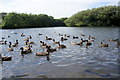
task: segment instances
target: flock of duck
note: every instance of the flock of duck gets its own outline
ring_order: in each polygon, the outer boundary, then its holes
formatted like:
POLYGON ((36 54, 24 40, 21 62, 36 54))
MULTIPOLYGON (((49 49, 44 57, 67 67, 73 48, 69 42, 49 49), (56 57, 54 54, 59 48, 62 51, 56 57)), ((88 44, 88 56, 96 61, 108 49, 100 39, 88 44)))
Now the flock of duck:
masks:
MULTIPOLYGON (((57 41, 54 39, 50 37, 46 36, 44 36, 46 40, 51 41, 56 45, 56 48, 52 48, 52 46, 46 43, 45 42, 45 41, 40 40, 38 44, 44 49, 44 52, 38 52, 34 54, 37 56, 47 56, 51 53, 57 51, 59 49, 67 48, 67 46, 63 44, 61 44, 62 42, 68 40, 69 38, 74 39, 80 39, 80 41, 78 42, 69 42, 73 45, 77 45, 81 46, 85 45, 86 47, 87 48, 92 45, 96 38, 97 37, 91 36, 89 35, 86 40, 82 38, 76 36, 72 36, 64 34, 60 34, 57 36, 60 36, 60 40, 58 41, 57 41)), ((29 40, 33 38, 31 35, 30 35, 26 37, 26 34, 22 33, 20 35, 21 37, 25 37, 24 41, 22 41, 26 44, 24 46, 20 47, 20 54, 23 55, 27 54, 32 53, 33 49, 32 51, 32 46, 36 43, 29 40)), ((6 50, 10 51, 14 51, 14 47, 21 46, 18 44, 20 44, 19 40, 16 40, 14 44, 11 43, 13 42, 8 42, 5 37, 2 37, 1 42, 0 40, 0 45, 4 45, 8 46, 8 49, 6 50)), ((0 53, 0 57, 1 61, 11 61, 12 59, 12 57, 4 56, 3 57, 0 53)), ((118 39, 112 40, 114 39, 109 39, 109 41, 114 42, 118 43, 117 44, 117 47, 120 46, 120 41, 118 39)), ((105 44, 102 42, 98 44, 102 47, 109 47, 109 44, 105 44)), ((79 35, 84 36, 85 36, 87 35, 81 34, 79 35)), ((39 32, 38 36, 42 35, 44 34, 40 34, 39 32)), ((8 39, 9 38, 12 36, 8 35, 8 39)), ((17 34, 19 33, 15 33, 13 34, 17 34)))

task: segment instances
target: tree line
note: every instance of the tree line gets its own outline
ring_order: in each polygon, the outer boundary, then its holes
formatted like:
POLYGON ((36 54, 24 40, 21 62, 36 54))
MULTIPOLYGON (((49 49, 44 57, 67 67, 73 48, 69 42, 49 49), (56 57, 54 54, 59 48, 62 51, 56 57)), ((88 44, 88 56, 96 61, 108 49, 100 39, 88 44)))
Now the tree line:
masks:
POLYGON ((54 19, 54 17, 46 15, 47 14, 41 14, 35 15, 37 14, 32 14, 18 13, 14 12, 6 14, 7 13, 1 13, 5 16, 2 17, 2 24, 0 24, 1 28, 26 28, 43 27, 53 27, 62 26, 77 27, 81 27, 85 26, 85 27, 89 26, 87 27, 96 26, 120 26, 120 23, 117 21, 120 21, 120 16, 119 18, 120 10, 120 6, 104 6, 102 7, 96 8, 84 10, 85 11, 81 11, 68 18, 66 17, 67 18, 54 19))
POLYGON ((120 26, 120 22, 119 24, 120 18, 119 16, 120 12, 120 6, 102 6, 104 7, 95 8, 90 10, 90 9, 82 11, 79 12, 68 18, 68 19, 64 21, 67 26, 74 26, 79 27, 83 26, 81 27, 87 26, 91 27, 92 26, 120 26))
POLYGON ((13 13, 8 13, 4 18, 3 16, 3 20, 2 23, 1 28, 6 28, 4 29, 9 28, 25 28, 29 27, 27 28, 42 27, 48 27, 61 26, 65 26, 65 23, 63 22, 64 18, 59 19, 55 19, 51 16, 45 15, 47 14, 37 14, 39 15, 33 14, 29 14, 21 13, 11 12, 13 13))

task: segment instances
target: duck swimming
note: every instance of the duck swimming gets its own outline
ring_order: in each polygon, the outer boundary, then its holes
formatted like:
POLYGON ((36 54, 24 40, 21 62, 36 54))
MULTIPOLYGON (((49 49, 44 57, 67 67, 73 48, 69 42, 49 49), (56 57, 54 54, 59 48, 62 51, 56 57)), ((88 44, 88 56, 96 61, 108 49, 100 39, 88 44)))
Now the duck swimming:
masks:
POLYGON ((103 44, 101 41, 100 46, 103 47, 108 47, 110 45, 106 44, 103 44))

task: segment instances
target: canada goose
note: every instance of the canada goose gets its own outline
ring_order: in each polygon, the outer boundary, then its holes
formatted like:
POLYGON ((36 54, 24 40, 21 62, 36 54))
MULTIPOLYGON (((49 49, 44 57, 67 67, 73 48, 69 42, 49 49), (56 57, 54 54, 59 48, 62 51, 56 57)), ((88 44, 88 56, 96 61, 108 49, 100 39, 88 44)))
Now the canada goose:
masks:
POLYGON ((12 46, 10 44, 8 50, 9 51, 14 51, 14 49, 10 47, 12 46))
POLYGON ((48 36, 46 36, 46 40, 52 40, 52 38, 48 38, 48 36))
POLYGON ((24 37, 26 35, 22 33, 21 32, 21 37, 24 37))
POLYGON ((55 41, 55 39, 53 39, 53 43, 57 44, 61 43, 59 41, 55 41))
POLYGON ((5 56, 0 58, 2 58, 2 61, 11 61, 12 59, 12 57, 9 57, 5 56))
POLYGON ((73 36, 73 39, 78 39, 80 37, 77 37, 73 36))
POLYGON ((26 50, 24 52, 24 48, 22 47, 19 49, 21 50, 21 54, 25 54, 32 53, 32 51, 30 47, 26 50))
POLYGON ((69 39, 65 38, 61 37, 61 41, 67 40, 69 39))
POLYGON ((60 42, 59 45, 56 47, 61 48, 66 48, 66 46, 64 45, 60 45, 60 42))
POLYGON ((103 44, 101 41, 100 46, 103 47, 108 47, 110 45, 106 44, 103 44))
POLYGON ((37 52, 36 54, 35 52, 36 56, 45 56, 49 55, 49 52, 37 52))

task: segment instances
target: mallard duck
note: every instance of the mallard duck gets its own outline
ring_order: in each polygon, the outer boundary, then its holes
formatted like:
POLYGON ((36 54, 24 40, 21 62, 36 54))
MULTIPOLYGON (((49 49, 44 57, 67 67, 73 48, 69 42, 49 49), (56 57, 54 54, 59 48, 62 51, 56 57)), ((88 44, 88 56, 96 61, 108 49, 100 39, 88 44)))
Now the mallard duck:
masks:
POLYGON ((9 51, 14 51, 14 49, 10 47, 12 46, 10 44, 8 50, 9 51))
POLYGON ((52 40, 52 38, 48 38, 48 36, 46 36, 46 40, 52 40))
POLYGON ((60 42, 59 45, 56 47, 61 48, 66 48, 66 46, 64 45, 60 45, 60 42))
POLYGON ((55 41, 55 39, 53 39, 53 43, 57 44, 61 43, 59 41, 55 41))
POLYGON ((78 39, 80 37, 77 37, 73 36, 73 39, 78 39))
POLYGON ((106 44, 103 44, 101 41, 100 46, 103 47, 108 47, 110 45, 106 44))
POLYGON ((32 51, 30 47, 28 47, 30 48, 24 51, 24 48, 22 47, 19 49, 21 50, 21 54, 25 54, 32 53, 32 51))
POLYGON ((36 54, 35 52, 36 56, 45 56, 49 55, 49 52, 37 52, 36 54))

